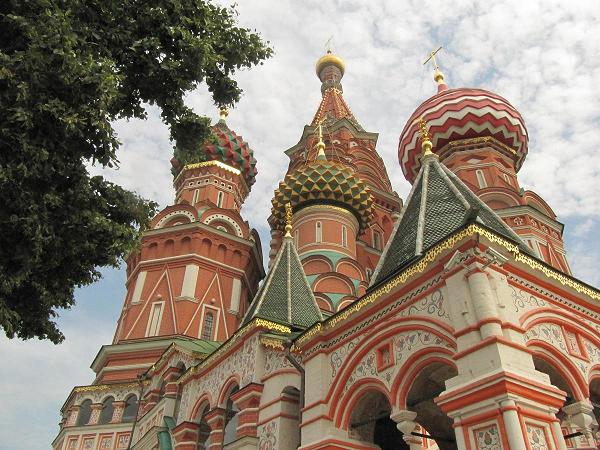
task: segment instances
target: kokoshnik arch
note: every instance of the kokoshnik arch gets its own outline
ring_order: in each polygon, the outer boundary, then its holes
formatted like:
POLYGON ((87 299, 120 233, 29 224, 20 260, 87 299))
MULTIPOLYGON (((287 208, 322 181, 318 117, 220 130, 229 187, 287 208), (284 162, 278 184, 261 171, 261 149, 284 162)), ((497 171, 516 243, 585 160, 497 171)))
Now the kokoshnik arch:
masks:
POLYGON ((213 128, 213 137, 190 165, 173 160, 175 203, 159 213, 143 236, 141 248, 127 259, 127 293, 113 342, 102 347, 91 365, 96 375, 91 385, 74 387, 63 406, 60 432, 52 444, 55 450, 126 449, 366 449, 555 450, 597 448, 600 395, 600 291, 572 278, 562 239, 563 226, 543 197, 520 187, 517 175, 528 153, 528 133, 522 116, 505 98, 479 88, 448 88, 438 67, 433 64, 437 93, 419 105, 399 134, 399 166, 413 187, 404 203, 393 190, 384 165, 376 150, 377 134, 365 130, 345 102, 341 82, 345 68, 342 59, 328 51, 316 64, 323 98, 311 123, 304 128, 299 142, 287 150, 290 165, 272 200, 269 270, 264 274, 260 238, 239 213, 257 175, 255 155, 244 140, 227 126, 225 111, 213 128))

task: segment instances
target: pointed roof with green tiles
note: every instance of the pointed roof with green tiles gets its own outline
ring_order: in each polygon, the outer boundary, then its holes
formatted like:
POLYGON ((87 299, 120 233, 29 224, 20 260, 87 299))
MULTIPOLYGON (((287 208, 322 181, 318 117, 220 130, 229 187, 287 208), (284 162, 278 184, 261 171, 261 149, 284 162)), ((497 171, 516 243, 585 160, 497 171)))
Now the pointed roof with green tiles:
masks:
POLYGON ((373 276, 371 286, 381 283, 410 264, 415 262, 437 243, 458 231, 470 223, 478 223, 505 238, 518 244, 522 251, 531 254, 531 250, 514 231, 452 172, 440 162, 438 156, 433 153, 422 156, 422 165, 402 211, 373 276))
POLYGON ((255 318, 259 318, 287 325, 294 329, 305 329, 317 322, 324 320, 312 291, 293 243, 291 236, 286 236, 272 265, 263 284, 254 299, 242 323, 246 324, 255 318))

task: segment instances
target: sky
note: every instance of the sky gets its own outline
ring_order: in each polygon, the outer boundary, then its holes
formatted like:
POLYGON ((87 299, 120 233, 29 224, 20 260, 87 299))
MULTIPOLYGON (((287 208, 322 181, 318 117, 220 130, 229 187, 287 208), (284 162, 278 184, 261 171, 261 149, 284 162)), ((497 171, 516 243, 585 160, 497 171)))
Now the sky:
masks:
MULTIPOLYGON (((595 286, 600 286, 600 163, 600 7, 596 1, 555 1, 543 0, 482 2, 472 1, 340 1, 240 0, 237 6, 240 24, 258 31, 274 47, 275 55, 261 66, 239 72, 236 77, 245 94, 227 119, 228 125, 249 143, 258 161, 259 175, 241 213, 260 233, 264 248, 268 248, 267 218, 273 191, 288 167, 284 151, 298 142, 305 124, 310 123, 320 100, 320 83, 314 71, 315 61, 324 53, 327 40, 333 35, 332 49, 345 60, 344 97, 364 129, 379 133, 377 150, 384 160, 394 188, 405 199, 410 188, 397 163, 397 139, 407 119, 420 103, 435 93, 431 67, 422 66, 429 52, 443 45, 438 60, 450 87, 476 87, 490 90, 508 99, 521 112, 529 131, 529 154, 519 174, 520 184, 544 197, 564 224, 567 255, 575 276, 595 286)), ((67 339, 60 345, 39 341, 10 341, 0 335, 0 388, 4 394, 0 414, 0 450, 47 449, 58 431, 59 410, 73 386, 88 384, 94 379, 89 365, 102 344, 110 344, 124 296, 124 268, 103 270, 104 279, 76 292, 77 305, 71 310, 60 312, 60 325, 67 339)), ((175 199, 169 163, 172 152, 167 130, 155 109, 149 108, 148 120, 115 123, 121 143, 119 170, 91 169, 165 207, 175 199)), ((185 101, 199 113, 218 119, 218 113, 204 87, 190 93, 185 101)))

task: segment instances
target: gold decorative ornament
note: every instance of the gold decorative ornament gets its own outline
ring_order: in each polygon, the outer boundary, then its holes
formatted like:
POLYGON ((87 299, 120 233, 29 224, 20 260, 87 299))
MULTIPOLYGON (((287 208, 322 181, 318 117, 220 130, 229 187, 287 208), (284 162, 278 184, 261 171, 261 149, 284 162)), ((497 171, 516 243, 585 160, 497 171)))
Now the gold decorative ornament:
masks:
POLYGON ((419 130, 422 141, 422 148, 424 156, 433 154, 432 151, 432 144, 431 140, 430 135, 427 129, 426 123, 423 118, 419 118, 419 130))
POLYGON ((437 50, 433 51, 429 54, 429 57, 424 61, 423 65, 425 65, 430 61, 432 61, 434 70, 434 81, 435 81, 439 84, 444 84, 444 75, 442 71, 440 69, 435 58, 436 54, 444 47, 440 46, 437 50))
POLYGON ((345 70, 345 66, 343 60, 339 57, 333 54, 329 48, 326 54, 319 59, 316 64, 316 72, 317 76, 319 76, 324 67, 328 65, 335 65, 340 71, 343 76, 345 70))
POLYGON ((220 120, 224 120, 227 118, 229 113, 228 108, 224 107, 221 107, 219 111, 219 114, 220 120))
POLYGON ((207 161, 185 165, 182 171, 190 169, 198 168, 202 167, 215 166, 231 172, 237 175, 241 175, 241 171, 220 161, 216 160, 210 160, 212 161, 207 161))
POLYGON ((292 224, 293 218, 293 211, 291 203, 287 202, 285 206, 286 211, 285 218, 286 222, 285 231, 285 237, 292 237, 291 234, 292 228, 293 228, 292 224))

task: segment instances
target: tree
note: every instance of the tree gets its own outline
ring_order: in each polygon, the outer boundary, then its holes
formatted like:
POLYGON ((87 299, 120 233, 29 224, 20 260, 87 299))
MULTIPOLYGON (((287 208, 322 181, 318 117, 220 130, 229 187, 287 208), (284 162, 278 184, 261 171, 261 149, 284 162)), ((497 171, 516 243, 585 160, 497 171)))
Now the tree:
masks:
POLYGON ((64 339, 54 320, 59 309, 74 305, 74 288, 98 280, 100 266, 118 266, 122 257, 132 250, 139 232, 155 212, 156 205, 98 176, 90 176, 86 167, 91 164, 114 168, 118 163, 116 154, 119 144, 111 122, 119 118, 145 118, 144 104, 157 105, 170 131, 178 161, 184 163, 196 155, 209 135, 209 120, 196 114, 184 104, 183 96, 202 82, 206 83, 217 105, 226 106, 238 101, 241 91, 232 77, 236 70, 258 64, 271 55, 271 50, 256 32, 238 26, 236 10, 218 7, 205 0, 6 0, 0 3, 0 325, 8 337, 49 339, 56 344, 64 339))

